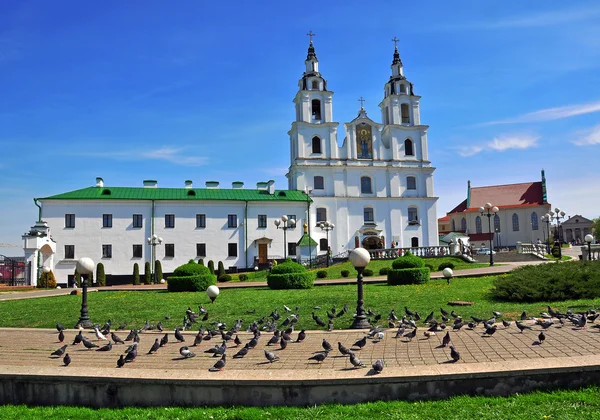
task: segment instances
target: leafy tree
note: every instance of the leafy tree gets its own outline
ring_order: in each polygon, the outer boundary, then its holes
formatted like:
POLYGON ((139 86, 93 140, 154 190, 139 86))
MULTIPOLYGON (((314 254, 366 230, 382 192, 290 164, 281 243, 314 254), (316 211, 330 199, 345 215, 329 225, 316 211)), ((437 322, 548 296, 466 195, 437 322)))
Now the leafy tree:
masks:
POLYGON ((96 275, 98 286, 105 286, 106 284, 106 277, 103 263, 99 262, 97 265, 96 271, 96 275))
POLYGON ((209 260, 208 264, 208 268, 211 274, 215 274, 214 264, 213 260, 209 260))
POLYGON ((162 266, 160 261, 158 260, 155 261, 155 266, 156 278, 157 282, 160 282, 163 278, 162 266))
POLYGON ((219 261, 218 264, 218 271, 217 278, 226 274, 225 272, 224 265, 222 261, 219 261))
POLYGON ((600 217, 592 219, 592 221, 593 223, 591 227, 593 234, 594 235, 596 240, 600 240, 600 217))
POLYGON ((204 266, 204 261, 203 259, 199 259, 198 262, 198 264, 204 266))
POLYGON ((37 287, 40 288, 56 288, 56 280, 54 275, 52 271, 48 271, 50 272, 43 272, 38 282, 37 287))
POLYGON ((139 285, 140 283, 140 278, 139 265, 138 263, 134 263, 133 270, 133 284, 135 285, 139 285))
POLYGON ((151 266, 150 262, 146 262, 145 264, 144 271, 144 283, 147 284, 151 284, 152 279, 151 278, 152 274, 151 273, 151 266))

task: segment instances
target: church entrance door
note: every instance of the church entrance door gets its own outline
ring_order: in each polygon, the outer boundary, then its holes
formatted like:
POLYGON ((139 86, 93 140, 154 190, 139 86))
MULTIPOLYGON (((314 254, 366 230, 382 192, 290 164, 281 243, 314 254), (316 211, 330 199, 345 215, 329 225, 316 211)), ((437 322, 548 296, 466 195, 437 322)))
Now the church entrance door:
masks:
POLYGON ((363 241, 363 247, 368 250, 373 250, 382 248, 381 247, 381 242, 379 237, 377 236, 367 236, 363 241))
POLYGON ((268 244, 258 244, 259 263, 262 264, 266 264, 268 261, 268 244))

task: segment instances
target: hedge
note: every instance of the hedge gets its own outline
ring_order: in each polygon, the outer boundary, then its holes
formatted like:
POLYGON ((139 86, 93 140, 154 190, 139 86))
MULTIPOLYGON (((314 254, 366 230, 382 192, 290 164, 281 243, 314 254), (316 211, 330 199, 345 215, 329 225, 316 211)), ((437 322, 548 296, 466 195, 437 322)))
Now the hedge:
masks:
POLYGON ((349 276, 350 273, 349 270, 342 270, 341 273, 342 277, 346 277, 345 278, 349 276))
POLYGON ((219 275, 217 279, 218 279, 218 282, 228 282, 232 280, 232 276, 228 274, 221 274, 223 275, 219 275))
POLYGON ((196 264, 194 260, 190 260, 187 264, 184 264, 176 268, 173 273, 174 276, 183 276, 204 275, 211 274, 209 269, 207 267, 197 264, 196 264))
POLYGON ((308 289, 314 286, 315 275, 314 272, 295 272, 297 273, 275 274, 271 274, 267 276, 267 284, 272 289, 308 289))
POLYGON ((139 264, 136 262, 133 267, 133 284, 135 285, 139 285, 140 283, 140 277, 139 268, 139 264))
POLYGON ((248 279, 248 275, 246 274, 240 274, 239 277, 239 281, 247 281, 248 279))
POLYGON ((209 274, 197 274, 199 275, 187 276, 177 276, 173 275, 169 276, 167 283, 169 292, 180 292, 189 291, 193 292, 198 291, 204 291, 211 285, 216 285, 216 276, 209 274))
POLYGON ((370 268, 365 268, 363 271, 363 276, 368 277, 373 276, 374 273, 373 270, 369 269, 370 268))
POLYGON ((271 274, 282 274, 302 272, 306 272, 306 268, 300 264, 294 263, 291 259, 287 259, 287 260, 280 264, 274 265, 271 270, 271 274))
POLYGON ((161 283, 160 282, 163 278, 162 264, 161 263, 159 260, 156 260, 155 263, 155 268, 156 278, 157 282, 161 283))
POLYGON ((382 267, 379 271, 379 275, 387 275, 388 271, 389 273, 390 267, 382 267))
POLYGON ((415 268, 421 268, 425 266, 424 260, 416 256, 415 256, 408 251, 405 255, 396 259, 392 263, 392 267, 396 270, 400 269, 415 268))
POLYGON ((322 279, 326 278, 328 274, 329 273, 325 270, 320 270, 316 272, 316 274, 317 278, 322 279))
POLYGON ((152 283, 152 279, 151 277, 152 275, 151 270, 151 266, 150 262, 146 262, 144 268, 144 283, 146 284, 150 284, 152 283))
POLYGON ((430 271, 428 267, 421 267, 417 268, 410 268, 395 270, 389 270, 387 277, 387 281, 388 285, 398 285, 419 284, 423 284, 429 281, 430 277, 430 271))
POLYGON ((97 282, 98 286, 106 286, 106 278, 104 266, 101 262, 99 262, 96 267, 96 274, 97 282))

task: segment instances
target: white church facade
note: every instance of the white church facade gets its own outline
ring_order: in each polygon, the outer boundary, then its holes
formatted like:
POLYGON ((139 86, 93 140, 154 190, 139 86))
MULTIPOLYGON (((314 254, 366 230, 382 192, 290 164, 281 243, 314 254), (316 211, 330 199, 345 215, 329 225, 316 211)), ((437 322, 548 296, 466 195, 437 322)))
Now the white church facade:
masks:
POLYGON ((180 188, 161 188, 156 181, 144 181, 143 187, 109 187, 98 177, 95 186, 35 200, 40 208, 39 222, 23 237, 26 257, 32 268, 30 275, 33 285, 42 266, 52 269, 59 283, 65 283, 74 270, 77 259, 85 256, 104 264, 106 274, 116 276, 130 276, 137 261, 142 271, 145 261, 160 260, 165 274, 191 259, 222 261, 227 268, 249 269, 272 258, 295 257, 305 262, 326 253, 328 247, 335 256, 356 248, 425 247, 438 246, 436 198, 433 189, 433 168, 428 158, 427 127, 420 122, 420 97, 414 94, 412 84, 406 78, 397 48, 394 52, 390 79, 385 83, 383 99, 379 105, 382 117, 381 123, 371 120, 361 105, 357 118, 343 125, 344 137, 340 145, 338 138, 338 123, 333 121, 333 96, 318 68, 319 63, 311 40, 297 95, 294 99, 296 118, 290 130, 290 161, 287 190, 276 190, 273 181, 257 183, 257 189, 248 189, 240 182, 234 182, 231 188, 224 188, 214 181, 207 181, 204 188, 195 188, 189 180, 180 188), (288 217, 287 230, 273 222, 283 216, 288 217), (321 222, 330 222, 334 229, 325 230, 320 227, 321 222), (156 237, 154 246, 146 239, 156 237))

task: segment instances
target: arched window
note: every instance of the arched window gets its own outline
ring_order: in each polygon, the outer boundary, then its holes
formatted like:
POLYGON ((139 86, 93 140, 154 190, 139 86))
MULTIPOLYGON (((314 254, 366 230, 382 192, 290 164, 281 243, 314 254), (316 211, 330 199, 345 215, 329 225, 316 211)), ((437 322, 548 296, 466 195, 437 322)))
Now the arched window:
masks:
POLYGON ((362 178, 361 176, 361 193, 364 194, 372 194, 372 182, 371 178, 367 176, 363 176, 362 178))
POLYGON ((313 189, 321 190, 324 189, 324 180, 323 176, 315 176, 314 178, 313 189))
POLYGON ((321 150, 321 139, 318 137, 316 136, 312 138, 312 153, 314 154, 318 154, 322 153, 321 150))
POLYGON ((317 223, 327 221, 327 212, 326 208, 321 207, 316 209, 316 219, 317 223))
POLYGON ((407 184, 407 190, 416 190, 416 178, 413 176, 409 176, 406 178, 407 184))
POLYGON ((477 216, 476 219, 476 233, 482 233, 482 221, 480 216, 477 216))
POLYGON ((415 248, 418 247, 419 247, 419 241, 418 237, 412 237, 411 240, 411 247, 415 248))
POLYGON ((313 80, 312 83, 312 90, 318 90, 319 88, 319 82, 317 80, 313 80))
POLYGON ((412 140, 408 139, 406 139, 404 143, 405 151, 405 155, 408 156, 412 156, 414 155, 413 144, 412 140))
POLYGON ((451 230, 453 233, 456 229, 456 226, 454 218, 451 222, 451 230))
POLYGON ((406 94, 406 85, 402 84, 400 84, 400 93, 406 94))
POLYGON ((517 214, 515 212, 512 216, 512 219, 513 231, 519 231, 519 219, 517 214))
POLYGON ((466 232, 467 228, 467 225, 466 218, 463 217, 461 220, 461 230, 462 232, 466 232))
POLYGON ((532 230, 538 230, 538 217, 536 212, 533 212, 531 215, 531 222, 532 230))
POLYGON ((321 104, 320 100, 316 99, 313 99, 311 103, 312 107, 312 119, 315 120, 321 120, 321 104))
POLYGON ((327 251, 328 249, 328 243, 326 238, 321 238, 319 242, 320 246, 320 250, 323 251, 327 251))
POLYGON ((409 111, 409 107, 408 104, 401 104, 401 111, 402 123, 410 123, 409 111))
POLYGON ((494 231, 497 232, 501 232, 500 223, 500 219, 497 213, 494 217, 494 231))
POLYGON ((374 212, 373 208, 369 207, 365 207, 364 210, 364 223, 373 223, 374 221, 374 212))
POLYGON ((409 207, 408 210, 408 218, 409 224, 417 224, 418 222, 418 211, 416 207, 409 207))

